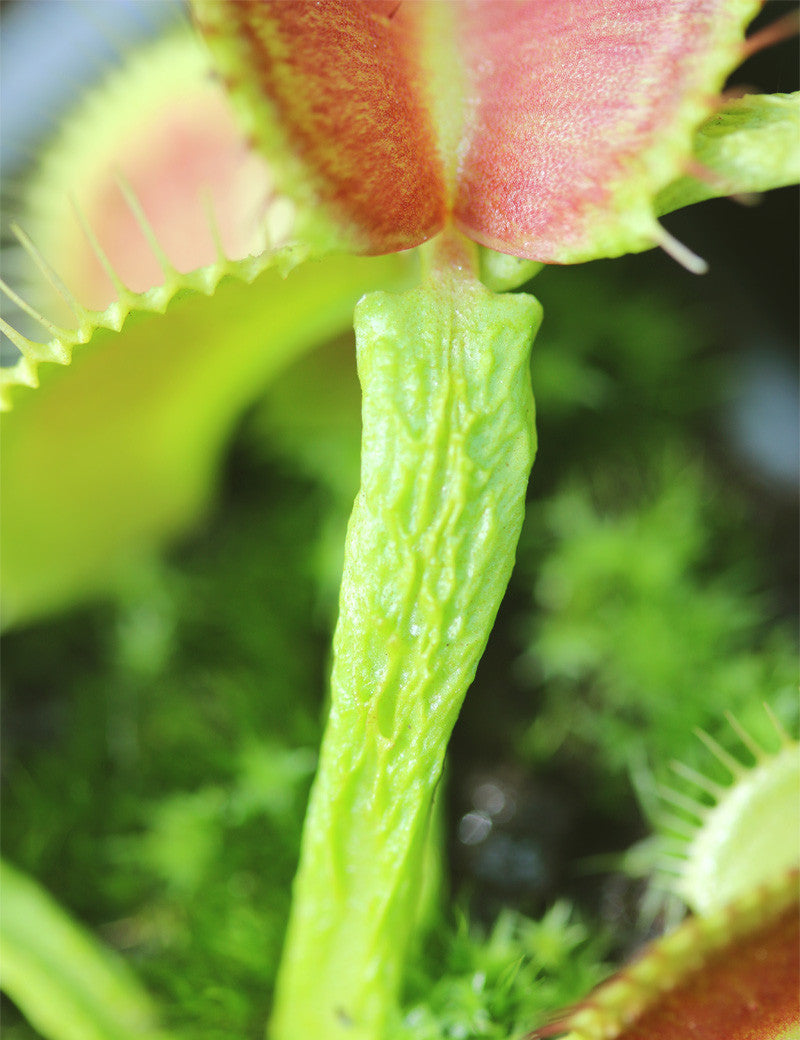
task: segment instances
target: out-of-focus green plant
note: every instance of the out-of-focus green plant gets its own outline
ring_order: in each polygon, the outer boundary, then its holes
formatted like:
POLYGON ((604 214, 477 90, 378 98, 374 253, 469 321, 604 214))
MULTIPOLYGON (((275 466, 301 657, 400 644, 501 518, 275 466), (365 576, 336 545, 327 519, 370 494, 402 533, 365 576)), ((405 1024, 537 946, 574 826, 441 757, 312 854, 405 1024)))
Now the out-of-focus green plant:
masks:
POLYGON ((711 493, 717 493, 716 513, 724 511, 724 492, 684 454, 668 454, 646 473, 629 473, 630 484, 643 483, 640 501, 620 502, 620 472, 613 473, 613 486, 602 487, 612 474, 596 474, 594 491, 566 487, 548 505, 543 526, 552 545, 536 577, 532 648, 529 663, 546 691, 546 704, 525 739, 531 754, 545 761, 565 739, 578 757, 597 746, 591 734, 600 705, 611 714, 604 724, 606 740, 598 751, 607 770, 617 774, 631 764, 631 748, 646 731, 648 756, 666 766, 683 740, 690 746, 695 728, 709 729, 730 710, 750 727, 760 727, 753 708, 775 698, 789 709, 795 684, 794 647, 790 632, 766 623, 763 596, 745 592, 741 573, 709 575, 711 493), (566 692, 578 687, 583 695, 569 699, 566 692), (674 701, 684 705, 681 714, 674 711, 674 701))
MULTIPOLYGON (((158 737, 184 790, 149 800, 144 784, 122 818, 145 832, 116 844, 124 887, 155 881, 168 898, 118 929, 136 943, 163 948, 161 985, 196 1017, 222 1021, 218 1035, 239 1036, 267 1012, 245 984, 195 981, 180 961, 201 938, 207 960, 274 987, 272 1036, 486 1035, 522 1028, 593 981, 597 955, 561 904, 536 924, 504 916, 486 941, 454 940, 443 979, 403 1019, 397 1012, 404 962, 427 911, 436 857, 432 807, 449 734, 487 640, 513 565, 535 440, 528 354, 542 311, 534 297, 509 293, 545 263, 574 262, 662 245, 696 271, 703 264, 657 225, 656 216, 702 197, 767 189, 798 177, 797 99, 753 98, 721 107, 711 100, 748 49, 741 41, 754 4, 719 0, 701 12, 677 0, 645 12, 612 0, 586 12, 580 5, 290 4, 193 5, 251 136, 272 162, 234 188, 229 117, 210 99, 201 61, 187 36, 162 45, 69 127, 27 198, 53 253, 71 249, 76 231, 50 203, 53 191, 73 188, 90 253, 73 270, 78 296, 64 287, 23 232, 18 237, 74 319, 55 326, 9 288, 7 296, 52 336, 46 344, 8 328, 23 357, 6 373, 11 415, 4 462, 8 511, 6 594, 12 624, 114 586, 129 604, 111 641, 116 697, 106 747, 133 772, 147 766, 139 707, 162 717, 158 737), (235 418, 299 354, 342 331, 358 296, 356 312, 358 368, 364 396, 360 488, 348 529, 334 657, 331 708, 308 812, 280 973, 273 968, 286 910, 254 912, 291 870, 299 791, 312 770, 313 708, 280 689, 282 583, 275 587, 275 622, 253 626, 265 587, 250 545, 199 599, 204 612, 235 603, 227 647, 259 661, 259 695, 223 674, 199 673, 183 692, 199 704, 194 735, 170 725, 171 706, 148 702, 167 674, 181 617, 197 609, 198 592, 175 596, 141 560, 200 513, 235 418), (198 201, 174 152, 183 140, 192 188, 206 183, 218 217, 203 245, 195 243, 198 201), (256 826, 280 864, 235 864, 236 839, 256 826), (260 195, 261 220, 279 244, 253 258, 247 229, 260 195), (423 283, 409 289, 416 263, 406 255, 360 259, 348 253, 390 253, 419 246, 423 283), (541 106, 536 77, 552 84, 560 104, 541 106), (186 235, 170 246, 175 199, 186 235), (158 262, 155 271, 136 252, 143 236, 158 262), (192 759, 211 731, 206 769, 192 759), (525 58, 530 39, 540 41, 539 65, 525 58), (572 78, 551 77, 575 56, 572 78), (88 124, 108 128, 81 145, 88 124), (221 921, 232 889, 236 911, 221 921), (230 573, 242 584, 224 595, 230 573)), ((524 744, 535 757, 553 756, 568 734, 613 772, 631 760, 620 748, 644 725, 653 728, 652 755, 663 760, 695 721, 708 726, 724 706, 789 686, 779 645, 766 665, 737 643, 756 628, 748 599, 722 583, 698 596, 692 574, 705 548, 696 485, 677 452, 653 471, 657 486, 651 507, 599 517, 584 492, 561 488, 546 514, 555 544, 540 569, 534 658, 547 684, 543 715, 524 744), (702 650, 690 668, 674 662, 689 644, 702 650)), ((594 1017, 569 1019, 577 1037, 622 1036, 632 1015, 659 1015, 668 975, 688 984, 726 950, 731 982, 744 972, 735 943, 762 928, 773 945, 794 890, 767 865, 751 872, 722 936, 713 915, 694 926, 703 956, 668 955, 669 973, 659 973, 603 991, 594 1017), (751 896, 764 881, 770 898, 751 896)), ((759 752, 758 773, 728 764, 750 803, 729 827, 743 850, 759 806, 790 802, 797 752, 781 732, 781 752, 759 752)), ((549 386, 554 400, 600 403, 609 376, 551 352, 549 386)), ((42 1017, 43 985, 10 987, 21 1007, 53 1037, 74 1035, 75 1012, 42 1017)), ((791 836, 772 826, 773 862, 789 870, 791 836)), ((719 870, 736 873, 736 856, 716 847, 719 870)), ((319 467, 319 452, 294 435, 307 465, 319 467)), ((81 729, 75 766, 93 756, 81 729)), ((771 1037, 786 1023, 763 1011, 771 1037)), ((340 496, 347 477, 326 481, 340 496)), ((183 648, 182 683, 193 656, 183 648)), ((256 523, 259 548, 270 527, 256 523)))

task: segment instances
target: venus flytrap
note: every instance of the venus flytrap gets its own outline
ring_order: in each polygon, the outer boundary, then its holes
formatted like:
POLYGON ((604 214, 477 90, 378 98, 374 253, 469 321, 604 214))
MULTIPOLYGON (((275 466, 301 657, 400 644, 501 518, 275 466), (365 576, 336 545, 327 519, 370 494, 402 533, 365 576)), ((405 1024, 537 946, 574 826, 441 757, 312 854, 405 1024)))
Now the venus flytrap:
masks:
POLYGON ((798 874, 796 870, 787 875, 775 877, 736 900, 703 916, 692 917, 644 950, 637 959, 590 994, 584 1002, 558 1021, 528 1035, 524 1040, 539 1040, 556 1035, 567 1040, 684 1040, 688 1029, 704 1040, 792 1040, 797 1034, 798 1018, 797 995, 798 898, 798 874))
POLYGON ((800 1025, 800 962, 800 868, 797 863, 800 838, 797 798, 800 787, 800 749, 768 709, 772 737, 768 751, 731 716, 727 718, 753 765, 747 766, 701 730, 697 734, 731 779, 727 785, 675 762, 672 769, 683 782, 661 790, 664 805, 658 822, 661 884, 684 900, 695 915, 645 948, 639 956, 553 1024, 533 1032, 527 1040, 539 1040, 557 1033, 566 1040, 682 1040, 689 1026, 703 1040, 793 1039, 800 1025))
MULTIPOLYGON (((120 404, 140 410, 152 438, 121 471, 115 455, 105 472, 123 474, 126 528, 106 541, 68 517, 59 530, 81 538, 86 570, 61 576, 64 590, 85 590, 132 542, 154 544, 194 515, 210 484, 213 461, 233 418, 269 375, 310 344, 335 332, 357 296, 356 328, 364 417, 361 487, 351 516, 334 654, 331 712, 306 825, 293 908, 270 1031, 275 1040, 314 1036, 380 1038, 392 1024, 420 886, 425 836, 448 737, 488 636, 513 563, 535 442, 527 357, 541 311, 533 297, 491 293, 520 284, 542 263, 570 263, 662 245, 695 271, 704 264, 662 230, 656 216, 700 197, 765 189, 797 178, 796 104, 790 98, 750 99, 723 108, 719 96, 727 75, 744 57, 743 33, 759 5, 749 0, 662 0, 644 5, 624 0, 451 3, 195 1, 193 8, 253 146, 267 154, 278 191, 295 198, 297 249, 253 259, 230 261, 223 249, 212 264, 184 277, 164 261, 165 286, 137 295, 119 284, 120 300, 101 311, 77 306, 77 331, 54 329, 48 345, 15 334, 23 358, 6 379, 10 385, 43 383, 36 396, 22 392, 10 462, 22 489, 54 434, 53 420, 113 387, 100 430, 113 429, 120 404), (385 254, 421 246, 423 283, 399 295, 373 292, 385 275, 398 290, 409 282, 404 258, 346 259, 334 251, 385 254), (141 487, 160 489, 152 517, 137 501, 141 487), (66 360, 75 346, 76 377, 39 363, 66 360), (158 374, 159 398, 141 378, 143 363, 158 374), (109 342, 142 352, 115 357, 109 342), (272 326, 260 340, 259 321, 272 326)), ((28 548, 19 573, 20 616, 52 605, 46 570, 25 586, 55 534, 45 522, 38 549, 29 539, 28 518, 53 515, 33 498, 19 513, 18 544, 28 548)), ((115 480, 89 481, 81 471, 72 503, 77 509, 98 488, 116 505, 115 480)), ((99 434, 89 426, 73 449, 81 459, 99 434)), ((55 573, 69 555, 62 547, 52 553, 55 573)))
MULTIPOLYGON (((759 888, 767 876, 789 876, 795 871, 800 837, 800 821, 790 808, 800 786, 800 750, 773 718, 780 741, 777 751, 766 751, 731 718, 732 723, 755 762, 750 768, 724 750, 711 738, 700 732, 700 736, 723 765, 730 777, 728 785, 716 784, 691 772, 683 772, 683 777, 700 790, 704 800, 683 795, 683 803, 698 823, 695 832, 683 851, 677 890, 691 908, 701 915, 715 911, 759 888), (762 847, 769 850, 769 866, 766 871, 749 845, 757 833, 762 847)), ((680 765, 674 765, 677 773, 681 773, 680 765)))
POLYGON ((237 416, 267 382, 318 341, 341 333, 352 320, 352 308, 362 293, 379 285, 408 285, 412 268, 407 257, 329 258, 297 266, 302 253, 291 248, 236 262, 224 258, 187 276, 177 277, 167 290, 157 287, 96 312, 85 308, 78 331, 58 333, 45 348, 16 336, 25 356, 9 372, 15 397, 23 380, 40 384, 35 394, 20 395, 4 433, 3 482, 8 497, 2 529, 4 564, 4 624, 13 626, 60 608, 64 603, 113 592, 154 548, 184 529, 206 509, 215 483, 219 454, 237 416), (52 361, 57 349, 65 363, 75 349, 75 361, 69 370, 36 363, 37 356, 52 361), (56 442, 64 460, 55 475, 47 466, 56 442), (76 411, 86 414, 83 423, 74 423, 76 411))

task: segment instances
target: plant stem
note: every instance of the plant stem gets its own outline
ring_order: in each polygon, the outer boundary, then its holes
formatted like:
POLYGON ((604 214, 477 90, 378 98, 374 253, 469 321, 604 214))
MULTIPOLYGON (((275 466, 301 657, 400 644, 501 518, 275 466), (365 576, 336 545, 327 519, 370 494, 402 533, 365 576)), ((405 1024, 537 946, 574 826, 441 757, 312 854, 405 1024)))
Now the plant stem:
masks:
POLYGON ((432 244, 425 283, 405 294, 374 293, 361 300, 356 312, 358 364, 363 393, 362 482, 348 527, 338 626, 335 634, 331 710, 305 826, 300 865, 270 1034, 273 1040, 307 1040, 311 1037, 374 1040, 383 1037, 397 1003, 405 952, 413 929, 421 885, 423 853, 433 797, 441 773, 447 741, 489 635, 512 568, 524 511, 525 490, 536 447, 528 352, 542 312, 532 296, 494 296, 475 279, 475 248, 449 237, 432 244))

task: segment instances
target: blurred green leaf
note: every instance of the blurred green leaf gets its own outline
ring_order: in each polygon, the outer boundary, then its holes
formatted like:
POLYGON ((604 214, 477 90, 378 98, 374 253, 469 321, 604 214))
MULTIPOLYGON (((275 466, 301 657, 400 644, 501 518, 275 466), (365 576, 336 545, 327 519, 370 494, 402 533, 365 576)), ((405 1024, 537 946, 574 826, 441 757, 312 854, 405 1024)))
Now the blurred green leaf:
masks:
POLYGON ((728 195, 756 193, 797 183, 800 178, 800 94, 748 95, 730 102, 701 125, 694 136, 694 158, 706 172, 704 177, 685 177, 665 187, 655 200, 656 211, 663 214, 705 199, 728 195))
POLYGON ((71 919, 35 882, 6 863, 0 865, 0 898, 3 904, 0 919, 0 948, 2 989, 8 993, 46 1040, 168 1040, 167 1034, 157 1027, 154 1006, 133 975, 110 949, 105 948, 71 919))
POLYGON ((225 445, 242 410, 291 359, 351 325, 353 306, 362 293, 379 285, 401 287, 411 275, 408 257, 358 258, 337 256, 292 267, 291 252, 259 263, 264 268, 250 284, 223 274, 210 297, 195 286, 203 272, 196 272, 161 305, 158 289, 141 297, 150 309, 130 312, 118 333, 102 325, 99 315, 88 342, 76 348, 69 368, 41 365, 39 389, 17 389, 14 410, 4 417, 2 479, 5 495, 2 532, 4 624, 18 624, 77 601, 112 591, 154 549, 192 524, 208 505, 225 445))

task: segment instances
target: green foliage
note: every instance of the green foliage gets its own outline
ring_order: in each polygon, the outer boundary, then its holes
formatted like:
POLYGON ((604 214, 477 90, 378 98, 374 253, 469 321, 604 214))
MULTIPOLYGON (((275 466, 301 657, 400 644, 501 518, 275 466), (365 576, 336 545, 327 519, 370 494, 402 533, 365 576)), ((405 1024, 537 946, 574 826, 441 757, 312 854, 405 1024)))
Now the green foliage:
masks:
POLYGON ((517 742, 519 753, 543 767, 555 757, 565 768, 594 769, 610 806, 628 787, 627 773, 653 769, 663 780, 672 759, 700 763, 704 752, 692 729, 699 725, 729 744, 731 736, 723 715, 730 710, 753 735, 770 731, 760 703, 768 701, 790 729, 796 725, 796 643, 789 625, 781 624, 769 546, 758 541, 754 507, 726 477, 703 441, 703 426, 725 392, 724 357, 707 349, 714 337, 700 312, 685 304, 679 309, 640 283, 629 293, 619 293, 613 313, 602 307, 602 297, 627 281, 623 263, 607 282, 598 271, 544 271, 535 284, 549 304, 533 360, 543 448, 535 470, 514 585, 530 601, 530 617, 519 630, 527 644, 516 678, 537 700, 532 723, 517 742))
POLYGON ((719 516, 726 513, 723 493, 713 491, 712 477, 681 454, 642 461, 634 471, 621 467, 596 474, 594 489, 566 487, 546 506, 543 532, 551 545, 535 584, 536 613, 531 622, 532 641, 527 661, 546 689, 544 709, 533 725, 525 742, 535 757, 545 760, 566 740, 576 757, 588 753, 613 774, 647 760, 658 762, 662 773, 672 758, 696 760, 700 748, 692 734, 696 727, 719 731, 726 709, 738 715, 764 700, 788 709, 797 678, 792 640, 787 630, 769 628, 766 599, 744 578, 738 563, 714 567, 715 536, 719 516), (627 495, 618 493, 627 483, 627 495))
POLYGON ((488 934, 469 924, 465 915, 459 918, 455 928, 441 927, 425 960, 411 968, 403 1023, 392 1036, 399 1040, 469 1040, 488 1037, 503 1040, 525 1031, 553 1010, 579 998, 595 985, 605 972, 601 960, 605 945, 563 901, 555 903, 537 922, 510 911, 501 912, 488 934))
POLYGON ((750 95, 734 100, 697 128, 693 148, 695 159, 709 173, 705 182, 687 176, 664 188, 655 201, 657 212, 664 213, 700 200, 724 194, 761 192, 772 188, 796 183, 800 177, 800 135, 797 130, 800 113, 800 94, 750 95))
POLYGON ((284 929, 307 788, 319 739, 324 645, 308 623, 314 591, 303 548, 317 529, 320 498, 312 488, 275 471, 260 474, 254 488, 246 472, 234 504, 183 550, 180 561, 142 574, 113 611, 99 611, 6 636, 6 849, 67 905, 129 954, 181 1037, 206 1040, 260 1035, 284 929), (52 689, 53 660, 62 660, 60 688, 52 689))

